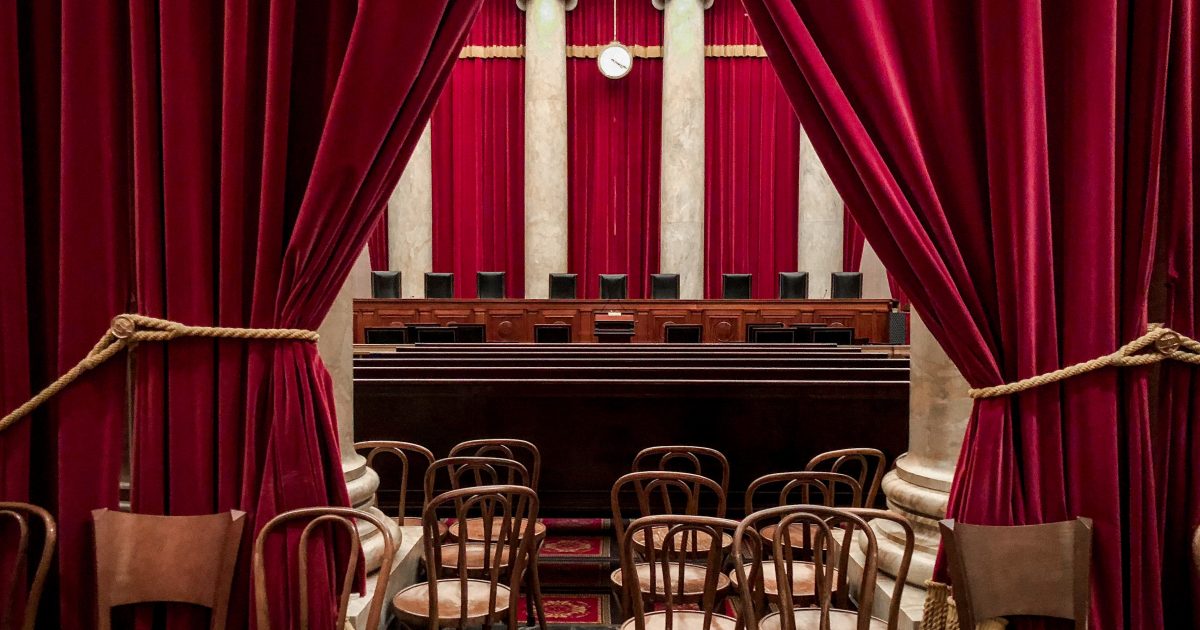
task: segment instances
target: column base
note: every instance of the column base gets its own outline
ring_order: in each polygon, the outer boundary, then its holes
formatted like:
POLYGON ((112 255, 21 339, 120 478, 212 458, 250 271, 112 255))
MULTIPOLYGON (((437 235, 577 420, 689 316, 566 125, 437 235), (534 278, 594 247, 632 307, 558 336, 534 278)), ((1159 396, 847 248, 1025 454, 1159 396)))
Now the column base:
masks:
MULTIPOLYGON (((901 596, 901 600, 897 623, 897 630, 920 630, 926 591, 923 587, 905 583, 901 596)), ((880 619, 887 620, 895 592, 896 580, 882 571, 878 571, 871 614, 880 619)), ((848 580, 852 586, 852 599, 857 600, 862 574, 864 559, 863 552, 856 546, 851 551, 848 580)))

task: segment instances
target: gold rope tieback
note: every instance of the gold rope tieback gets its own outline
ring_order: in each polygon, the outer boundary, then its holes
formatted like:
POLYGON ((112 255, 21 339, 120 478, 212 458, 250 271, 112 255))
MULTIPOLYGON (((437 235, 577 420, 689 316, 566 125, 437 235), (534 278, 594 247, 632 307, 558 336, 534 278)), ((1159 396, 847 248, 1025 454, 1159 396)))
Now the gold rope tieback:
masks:
POLYGON ((304 329, 191 326, 172 321, 135 314, 122 314, 113 318, 110 328, 88 354, 76 365, 25 403, 0 420, 0 433, 8 428, 21 418, 27 415, 65 388, 84 373, 96 367, 126 348, 131 348, 141 341, 168 341, 183 337, 198 337, 255 340, 289 340, 314 342, 318 340, 318 334, 314 331, 304 329))
POLYGON ((1145 366, 1170 359, 1200 366, 1200 343, 1159 324, 1151 324, 1145 334, 1123 346, 1114 353, 1047 373, 1003 385, 971 389, 967 392, 973 398, 985 398, 1010 395, 1107 367, 1145 366), (1153 344, 1155 352, 1140 352, 1153 344))

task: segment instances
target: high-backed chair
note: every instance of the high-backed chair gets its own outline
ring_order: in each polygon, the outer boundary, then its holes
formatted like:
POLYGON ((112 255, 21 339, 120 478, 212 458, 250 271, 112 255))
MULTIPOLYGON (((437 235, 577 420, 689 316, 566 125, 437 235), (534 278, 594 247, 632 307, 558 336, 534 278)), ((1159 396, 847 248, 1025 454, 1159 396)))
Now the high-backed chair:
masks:
POLYGON ((535 539, 533 528, 538 512, 538 497, 530 487, 515 485, 484 485, 453 490, 439 495, 431 500, 424 513, 424 551, 430 580, 402 589, 392 600, 393 610, 401 621, 411 627, 424 627, 435 630, 450 626, 462 629, 468 626, 490 627, 503 618, 509 630, 517 630, 517 611, 526 564, 535 555, 535 539), (447 546, 437 544, 434 538, 441 508, 453 509, 455 523, 476 519, 487 526, 482 542, 474 543, 461 539, 454 544, 452 554, 448 553, 447 546), (456 559, 473 556, 478 558, 478 566, 462 568, 456 559), (447 555, 452 555, 456 562, 447 565, 447 555))
POLYGON ((853 503, 847 507, 877 507, 876 503, 882 479, 887 469, 887 459, 883 452, 877 449, 860 447, 833 450, 816 455, 805 466, 805 471, 825 471, 844 474, 854 478, 862 491, 862 501, 853 503))
POLYGON ((970 525, 949 520, 940 521, 943 545, 947 556, 960 627, 972 628, 986 619, 1013 615, 1051 617, 1073 620, 1077 629, 1087 630, 1090 602, 1089 586, 1093 530, 1091 519, 1081 517, 1071 521, 1022 526, 994 526, 970 525))
POLYGON ((833 272, 831 275, 831 299, 858 299, 862 297, 862 272, 833 272))
POLYGON ((713 545, 697 557, 679 552, 695 547, 695 541, 703 539, 731 538, 738 525, 736 521, 703 516, 666 514, 639 518, 633 521, 620 540, 620 590, 624 613, 628 620, 621 626, 622 630, 664 630, 671 628, 694 630, 735 630, 738 626, 736 620, 720 612, 731 591, 728 578, 721 573, 725 555, 722 549, 713 545), (634 555, 634 539, 650 536, 662 537, 663 541, 661 548, 652 547, 644 551, 640 562, 634 555), (650 602, 661 602, 661 606, 650 608, 650 602), (646 593, 655 593, 655 597, 646 597, 646 593))
POLYGON ((13 551, 15 563, 14 570, 7 584, 8 592, 0 592, 0 628, 26 630, 32 630, 36 619, 40 598, 56 547, 57 529, 55 520, 45 509, 31 504, 18 502, 0 502, 0 534, 15 534, 15 540, 6 536, 0 539, 0 547, 13 551), (32 578, 25 582, 29 558, 28 554, 37 558, 36 568, 32 578), (31 538, 31 531, 37 535, 31 538))
POLYGON ((371 276, 372 298, 401 298, 401 273, 396 271, 372 271, 371 276))
POLYGON ((450 299, 454 297, 454 273, 438 273, 426 272, 424 278, 424 283, 425 297, 428 299, 450 299))
POLYGON ((602 274, 599 276, 600 296, 601 299, 612 300, 622 300, 627 299, 627 274, 602 274))
POLYGON ((551 273, 549 276, 549 299, 577 299, 577 274, 565 273, 551 273))
POLYGON ((477 286, 477 296, 481 299, 502 299, 506 297, 506 272, 482 272, 477 272, 476 282, 477 286))
POLYGON ((223 513, 195 516, 163 516, 136 514, 98 509, 93 511, 97 592, 98 629, 110 630, 112 608, 129 604, 156 602, 177 602, 193 604, 211 609, 210 630, 225 628, 229 594, 246 515, 238 510, 223 513))
POLYGON ((778 295, 779 299, 808 299, 808 272, 780 272, 778 276, 778 295))
POLYGON ((679 274, 668 274, 660 273, 651 275, 651 295, 652 299, 679 299, 680 295, 680 278, 679 274))
POLYGON ((373 440, 354 443, 354 449, 359 452, 365 451, 366 465, 378 473, 390 472, 391 466, 378 461, 379 455, 390 455, 399 469, 398 506, 396 516, 392 518, 401 526, 421 526, 423 510, 429 499, 423 492, 419 495, 420 503, 415 516, 409 516, 408 491, 410 478, 415 477, 418 482, 418 489, 422 490, 420 483, 425 473, 437 458, 428 448, 414 443, 388 440, 373 440), (415 468, 414 463, 418 463, 421 467, 415 468))
POLYGON ((340 629, 345 628, 348 604, 356 577, 361 544, 357 522, 366 522, 375 528, 382 537, 383 547, 376 585, 369 607, 366 627, 377 629, 379 625, 397 543, 381 519, 367 512, 346 507, 330 507, 296 508, 277 515, 265 524, 256 537, 253 554, 253 567, 256 604, 255 608, 258 628, 284 627, 272 626, 270 611, 271 606, 266 581, 266 543, 274 534, 280 542, 291 539, 281 531, 290 525, 302 523, 294 556, 298 562, 295 577, 300 594, 298 610, 294 611, 294 627, 306 630, 310 627, 307 593, 309 585, 307 566, 310 558, 310 545, 313 533, 341 529, 349 543, 349 548, 345 555, 346 564, 340 589, 338 610, 334 619, 312 621, 311 627, 340 629))
POLYGON ((737 274, 727 273, 722 275, 722 295, 723 299, 750 299, 752 286, 752 274, 737 274))

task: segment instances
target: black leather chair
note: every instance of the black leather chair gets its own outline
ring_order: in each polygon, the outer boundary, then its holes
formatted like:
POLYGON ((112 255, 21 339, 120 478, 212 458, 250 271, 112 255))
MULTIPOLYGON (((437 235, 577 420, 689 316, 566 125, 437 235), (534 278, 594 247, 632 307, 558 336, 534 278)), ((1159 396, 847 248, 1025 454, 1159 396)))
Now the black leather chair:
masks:
POLYGON ((477 272, 477 297, 481 299, 502 299, 506 298, 506 285, 505 280, 506 276, 505 272, 477 272))
POLYGON ((364 331, 366 344, 377 344, 398 345, 410 343, 407 333, 409 329, 402 327, 390 327, 386 328, 366 328, 364 331))
POLYGON ((602 274, 599 276, 600 290, 600 298, 607 300, 622 300, 627 299, 627 274, 602 274))
POLYGON ((454 341, 458 343, 484 343, 486 340, 486 326, 483 324, 452 324, 448 327, 454 331, 454 341))
POLYGON ((551 273, 549 276, 549 299, 577 299, 577 274, 563 273, 551 273))
POLYGON ((679 299, 680 293, 680 276, 677 274, 651 274, 651 295, 652 299, 679 299))
POLYGON ((751 299, 752 274, 722 274, 722 295, 724 299, 751 299))
POLYGON ((567 324, 534 324, 534 343, 569 343, 572 341, 571 336, 571 326, 567 324))
POLYGON ((668 324, 664 326, 664 343, 702 343, 703 327, 699 325, 668 324))
POLYGON ((778 295, 779 299, 808 299, 808 272, 780 272, 778 275, 778 295))
POLYGON ((862 273, 858 272, 833 272, 831 275, 831 298, 836 299, 860 299, 862 296, 862 273))
POLYGON ((400 298, 401 294, 401 273, 393 271, 371 271, 371 289, 373 298, 400 298))
POLYGON ((454 328, 442 327, 421 327, 415 329, 415 343, 453 343, 457 341, 454 328))
POLYGON ((849 327, 829 327, 823 328, 813 329, 813 342, 822 343, 834 343, 837 345, 852 345, 854 340, 854 329, 849 327))
POLYGON ((424 278, 425 297, 428 299, 450 299, 454 297, 454 273, 432 273, 426 272, 424 278))

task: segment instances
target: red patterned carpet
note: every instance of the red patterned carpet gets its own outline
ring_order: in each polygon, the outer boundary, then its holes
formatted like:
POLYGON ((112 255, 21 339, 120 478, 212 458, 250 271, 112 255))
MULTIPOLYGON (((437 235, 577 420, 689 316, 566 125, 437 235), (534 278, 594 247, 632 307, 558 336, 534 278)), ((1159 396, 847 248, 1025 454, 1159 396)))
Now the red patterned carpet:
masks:
MULTIPOLYGON (((543 599, 548 623, 559 625, 606 625, 611 623, 611 596, 604 594, 544 594, 543 599)), ((526 623, 526 618, 524 598, 522 596, 518 614, 519 622, 526 623)))

